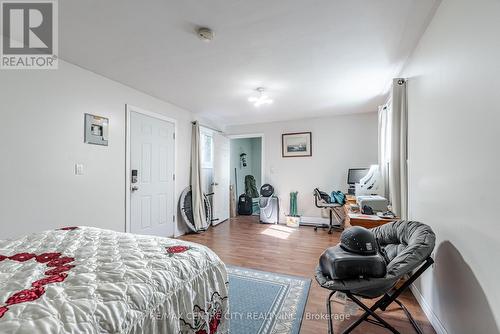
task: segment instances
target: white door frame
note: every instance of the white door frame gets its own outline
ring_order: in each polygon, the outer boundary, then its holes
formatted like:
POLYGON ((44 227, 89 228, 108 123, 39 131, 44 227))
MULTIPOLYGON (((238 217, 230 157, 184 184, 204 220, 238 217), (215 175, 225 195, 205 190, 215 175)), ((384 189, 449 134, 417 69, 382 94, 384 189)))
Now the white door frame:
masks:
MULTIPOLYGON (((235 139, 257 138, 261 138, 261 186, 267 182, 267 177, 265 171, 265 135, 262 133, 251 133, 249 134, 240 134, 226 135, 230 140, 235 139)), ((235 171, 231 171, 232 174, 235 171)))
MULTIPOLYGON (((173 123, 174 127, 174 134, 176 137, 177 131, 177 120, 158 113, 148 111, 132 105, 126 104, 126 142, 125 165, 126 170, 125 173, 126 180, 125 185, 125 195, 126 193, 125 202, 125 232, 130 232, 131 230, 130 208, 131 182, 131 172, 130 168, 131 164, 130 160, 131 156, 130 127, 131 112, 135 112, 144 115, 161 120, 173 123)), ((174 238, 177 234, 177 207, 176 203, 177 183, 177 178, 174 181, 173 193, 174 207, 174 215, 175 219, 173 221, 174 226, 173 233, 174 238)), ((176 171, 177 165, 177 137, 174 140, 174 169, 173 171, 175 176, 177 175, 176 171)))

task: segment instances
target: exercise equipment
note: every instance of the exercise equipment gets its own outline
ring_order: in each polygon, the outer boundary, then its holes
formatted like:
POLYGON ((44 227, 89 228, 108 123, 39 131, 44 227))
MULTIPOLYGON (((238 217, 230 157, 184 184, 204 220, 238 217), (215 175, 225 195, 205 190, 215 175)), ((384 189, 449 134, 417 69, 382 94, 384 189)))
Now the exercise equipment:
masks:
POLYGON ((190 230, 197 233, 201 232, 206 231, 212 222, 212 208, 208 197, 213 195, 213 193, 209 194, 203 194, 203 198, 205 210, 206 225, 199 229, 196 228, 194 224, 192 206, 192 196, 191 185, 190 187, 185 188, 181 194, 179 202, 179 209, 183 220, 190 230))

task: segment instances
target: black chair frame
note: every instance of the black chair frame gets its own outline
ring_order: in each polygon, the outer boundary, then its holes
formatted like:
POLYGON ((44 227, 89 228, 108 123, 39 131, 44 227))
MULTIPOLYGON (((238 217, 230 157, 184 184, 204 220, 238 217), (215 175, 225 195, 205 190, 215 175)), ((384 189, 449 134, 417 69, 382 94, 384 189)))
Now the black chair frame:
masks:
POLYGON ((333 230, 340 231, 344 230, 343 229, 342 225, 343 225, 344 220, 336 210, 336 209, 341 208, 344 206, 340 204, 335 204, 323 205, 318 202, 318 197, 315 193, 314 197, 315 199, 315 205, 317 208, 324 209, 329 209, 329 225, 323 224, 319 226, 315 226, 313 230, 317 231, 318 227, 323 228, 328 228, 328 233, 331 234, 333 230), (339 225, 334 225, 333 223, 333 219, 334 215, 336 220, 339 225))
MULTIPOLYGON (((394 334, 401 334, 396 329, 376 313, 377 310, 385 311, 388 306, 393 302, 395 302, 402 308, 408 319, 418 334, 422 334, 423 333, 411 314, 407 309, 397 298, 424 272, 435 262, 429 256, 425 261, 401 286, 386 293, 371 307, 369 307, 364 304, 354 295, 349 291, 341 291, 350 299, 365 311, 356 321, 349 325, 350 326, 341 333, 346 334, 350 333, 364 321, 386 328, 394 334), (369 319, 370 316, 375 319, 369 319)), ((334 334, 333 327, 333 319, 331 303, 331 299, 336 291, 331 291, 327 300, 327 307, 329 318, 329 329, 328 334, 334 334)))

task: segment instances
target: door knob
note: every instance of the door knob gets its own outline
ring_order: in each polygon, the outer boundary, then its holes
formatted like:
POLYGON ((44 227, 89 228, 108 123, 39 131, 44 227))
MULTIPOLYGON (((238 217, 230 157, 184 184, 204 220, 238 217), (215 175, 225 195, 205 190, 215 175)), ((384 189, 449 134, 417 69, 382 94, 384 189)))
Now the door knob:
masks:
POLYGON ((135 185, 133 186, 131 186, 131 191, 133 192, 139 190, 139 187, 135 185))

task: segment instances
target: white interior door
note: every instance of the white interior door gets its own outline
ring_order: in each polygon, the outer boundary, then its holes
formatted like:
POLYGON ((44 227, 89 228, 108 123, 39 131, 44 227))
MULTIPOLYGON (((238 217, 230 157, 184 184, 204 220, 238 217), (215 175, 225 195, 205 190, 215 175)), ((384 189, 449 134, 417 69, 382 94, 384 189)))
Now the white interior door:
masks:
POLYGON ((230 214, 229 210, 230 192, 230 143, 229 138, 217 133, 215 133, 213 137, 214 143, 214 150, 213 189, 214 193, 213 200, 213 226, 228 219, 230 214))
POLYGON ((134 233, 170 237, 174 235, 174 182, 175 150, 174 138, 175 124, 166 121, 135 112, 130 112, 130 173, 131 177, 130 190, 130 232, 134 233))

